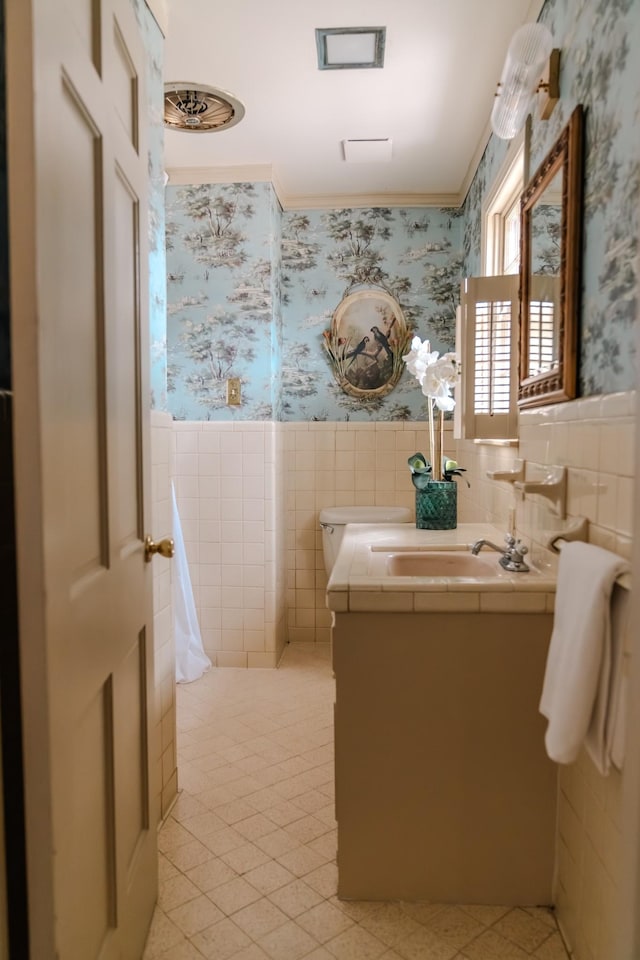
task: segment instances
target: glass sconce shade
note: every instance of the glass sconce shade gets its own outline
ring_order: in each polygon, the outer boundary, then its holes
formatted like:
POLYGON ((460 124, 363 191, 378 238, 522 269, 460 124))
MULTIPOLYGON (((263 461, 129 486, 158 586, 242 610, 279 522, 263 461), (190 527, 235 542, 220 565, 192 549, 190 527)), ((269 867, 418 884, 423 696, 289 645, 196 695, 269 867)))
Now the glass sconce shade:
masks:
POLYGON ((547 27, 537 23, 530 23, 522 26, 513 35, 507 54, 491 116, 491 123, 494 133, 502 139, 512 139, 522 127, 531 108, 532 100, 540 82, 544 67, 550 56, 553 48, 553 38, 547 27))

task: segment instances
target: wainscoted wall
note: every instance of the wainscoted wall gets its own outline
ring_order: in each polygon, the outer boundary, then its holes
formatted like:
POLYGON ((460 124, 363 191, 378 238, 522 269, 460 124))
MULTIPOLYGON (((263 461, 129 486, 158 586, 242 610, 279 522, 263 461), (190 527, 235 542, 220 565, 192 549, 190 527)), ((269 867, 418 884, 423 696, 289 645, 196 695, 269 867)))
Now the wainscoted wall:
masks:
MULTIPOLYGON (((590 398, 522 413, 520 421, 520 456, 543 463, 565 464, 568 469, 568 516, 583 516, 589 520, 589 541, 630 558, 633 527, 634 454, 636 398, 635 391, 590 398)), ((615 937, 618 920, 618 888, 622 876, 621 801, 624 775, 614 769, 608 777, 601 777, 584 750, 576 764, 560 767, 555 901, 560 924, 576 960, 597 960, 615 956, 615 937)), ((532 545, 534 554, 542 531, 557 528, 557 522, 539 498, 529 497, 518 506, 518 528, 532 545)), ((629 731, 626 751, 638 750, 638 731, 629 731)), ((632 626, 625 640, 627 674, 631 650, 632 626)))
MULTIPOLYGON (((175 650, 172 617, 171 578, 171 562, 158 555, 153 559, 153 594, 155 685, 156 697, 154 707, 157 774, 155 780, 160 789, 158 800, 159 817, 164 818, 177 794, 176 717, 175 686, 175 650)), ((172 452, 173 423, 170 416, 157 411, 151 411, 152 502, 151 507, 151 528, 154 538, 159 539, 172 535, 172 516, 170 492, 170 479, 173 473, 172 452)))
POLYGON ((262 421, 220 422, 179 421, 174 423, 175 469, 176 492, 202 637, 206 651, 216 666, 255 667, 275 667, 285 644, 283 534, 277 531, 277 517, 283 517, 282 456, 276 466, 276 454, 281 446, 280 425, 262 421))

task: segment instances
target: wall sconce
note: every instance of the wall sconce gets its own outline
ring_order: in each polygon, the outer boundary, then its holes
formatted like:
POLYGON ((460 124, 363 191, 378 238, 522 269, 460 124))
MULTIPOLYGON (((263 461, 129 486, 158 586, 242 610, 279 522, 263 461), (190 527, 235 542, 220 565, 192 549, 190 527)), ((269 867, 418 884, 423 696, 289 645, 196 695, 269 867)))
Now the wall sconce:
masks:
POLYGON ((534 97, 540 92, 544 92, 545 97, 541 112, 541 118, 548 119, 559 97, 559 50, 553 48, 553 38, 547 27, 538 23, 527 23, 514 33, 508 49, 491 116, 492 129, 499 138, 509 140, 519 132, 532 108, 534 97))

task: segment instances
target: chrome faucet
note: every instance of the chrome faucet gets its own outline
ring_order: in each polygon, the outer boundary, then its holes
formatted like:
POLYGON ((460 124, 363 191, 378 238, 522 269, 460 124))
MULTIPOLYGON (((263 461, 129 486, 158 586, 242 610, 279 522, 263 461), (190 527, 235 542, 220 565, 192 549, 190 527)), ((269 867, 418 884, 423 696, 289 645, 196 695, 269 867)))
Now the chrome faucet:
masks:
POLYGON ((528 552, 528 548, 520 541, 515 539, 512 535, 506 533, 505 538, 506 548, 500 547, 488 540, 484 539, 480 539, 475 542, 471 549, 472 555, 477 556, 482 548, 486 545, 502 555, 499 561, 500 566, 504 569, 511 572, 525 572, 529 571, 529 567, 524 561, 524 555, 528 552))

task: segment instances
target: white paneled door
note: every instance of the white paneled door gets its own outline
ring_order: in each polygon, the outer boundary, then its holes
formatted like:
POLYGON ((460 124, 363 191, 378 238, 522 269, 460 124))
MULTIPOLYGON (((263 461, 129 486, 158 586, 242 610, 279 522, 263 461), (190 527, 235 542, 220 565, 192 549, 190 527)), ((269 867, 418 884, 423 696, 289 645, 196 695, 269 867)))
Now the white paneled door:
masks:
POLYGON ((147 153, 143 47, 131 0, 7 0, 8 122, 13 343, 16 416, 17 505, 31 955, 34 960, 140 960, 156 894, 157 880, 152 750, 153 663, 149 566, 145 563, 148 381, 146 246, 147 153))

